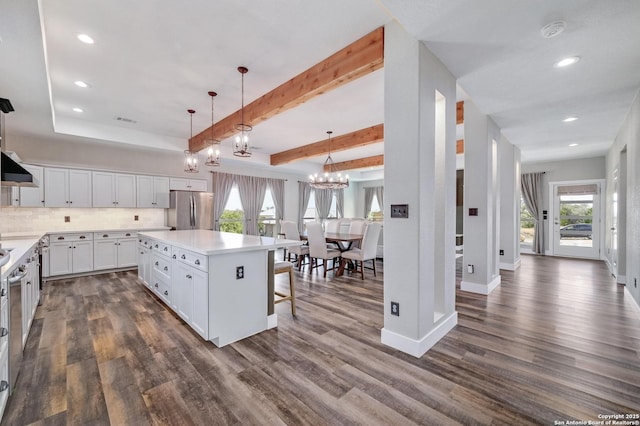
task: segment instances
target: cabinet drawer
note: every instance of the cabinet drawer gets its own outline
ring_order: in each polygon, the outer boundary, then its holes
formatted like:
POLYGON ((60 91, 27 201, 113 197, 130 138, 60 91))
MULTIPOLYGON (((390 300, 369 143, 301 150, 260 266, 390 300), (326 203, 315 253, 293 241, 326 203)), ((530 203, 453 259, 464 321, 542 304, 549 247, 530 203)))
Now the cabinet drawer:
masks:
MULTIPOLYGON (((171 295, 170 293, 171 287, 170 283, 163 279, 154 279, 152 283, 151 288, 167 305, 170 305, 171 295)), ((154 276, 154 278, 159 278, 158 276, 154 276)))
POLYGON ((6 302, 1 305, 0 310, 0 353, 3 353, 3 351, 7 350, 8 346, 9 332, 9 306, 6 302))
POLYGON ((135 237, 137 232, 131 231, 119 231, 117 232, 99 232, 93 233, 94 240, 99 241, 97 240, 112 239, 118 239, 135 237))
POLYGON ((50 242, 52 243, 56 242, 69 241, 93 241, 93 233, 70 233, 68 234, 50 234, 50 242))
POLYGON ((171 257, 172 252, 172 248, 171 246, 161 242, 157 241, 152 241, 152 249, 156 252, 168 257, 171 257))
POLYGON ((163 256, 158 255, 154 253, 152 266, 155 273, 164 275, 166 279, 170 279, 172 274, 171 269, 171 262, 170 258, 166 258, 163 256))
POLYGON ((208 256, 181 249, 177 249, 176 258, 180 261, 194 267, 206 272, 208 271, 208 256))

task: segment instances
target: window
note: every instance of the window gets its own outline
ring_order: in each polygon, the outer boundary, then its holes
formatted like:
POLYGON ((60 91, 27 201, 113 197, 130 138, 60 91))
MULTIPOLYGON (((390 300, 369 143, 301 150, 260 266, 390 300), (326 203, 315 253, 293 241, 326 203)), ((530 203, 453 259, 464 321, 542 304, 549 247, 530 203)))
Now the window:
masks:
POLYGON ((522 246, 532 247, 533 243, 534 231, 534 222, 533 217, 527 208, 525 202, 521 197, 520 220, 520 242, 522 246))
POLYGON ((242 234, 244 225, 244 213, 237 185, 234 185, 231 191, 224 211, 219 220, 220 231, 242 234))
POLYGON ((260 236, 266 236, 273 237, 276 220, 275 204, 273 200, 271 192, 269 188, 267 188, 258 221, 258 227, 260 236))
POLYGON ((316 216, 315 195, 313 191, 312 191, 310 195, 306 210, 303 218, 305 223, 313 221, 315 221, 316 216))
POLYGON ((374 193, 371 205, 371 209, 369 213, 368 218, 372 220, 382 220, 383 217, 381 207, 377 198, 377 197, 376 193, 375 195, 374 193))

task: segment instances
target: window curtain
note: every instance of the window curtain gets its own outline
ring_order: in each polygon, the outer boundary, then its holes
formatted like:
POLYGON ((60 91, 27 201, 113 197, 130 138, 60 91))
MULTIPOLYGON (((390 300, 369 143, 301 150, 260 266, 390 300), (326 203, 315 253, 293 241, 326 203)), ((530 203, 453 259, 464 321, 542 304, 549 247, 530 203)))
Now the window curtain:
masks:
POLYGON ((337 189, 336 191, 335 189, 336 203, 337 215, 340 219, 344 217, 344 189, 337 189))
POLYGON ((544 222, 542 216, 542 186, 543 172, 538 173, 532 173, 522 174, 521 184, 522 196, 526 207, 532 215, 534 223, 534 234, 532 252, 542 254, 544 253, 544 222))
POLYGON ((366 219, 369 215, 370 214, 372 205, 373 197, 376 192, 376 188, 374 187, 365 187, 364 190, 365 190, 364 197, 364 218, 366 219))
POLYGON ((330 211, 333 195, 333 190, 329 189, 315 189, 315 199, 316 209, 321 222, 328 218, 330 211))
POLYGON ((267 182, 265 178, 237 175, 236 180, 238 185, 241 202, 242 203, 245 217, 245 225, 242 233, 249 235, 259 235, 258 222, 261 209, 263 204, 267 186, 267 182))
POLYGON ((215 172, 213 174, 213 188, 214 196, 216 201, 213 206, 214 222, 214 230, 218 231, 220 230, 219 221, 223 213, 229 198, 235 179, 235 175, 225 173, 215 172))
POLYGON ((306 211, 310 198, 312 187, 306 182, 300 182, 299 180, 298 185, 299 186, 298 193, 299 197, 298 216, 298 230, 301 235, 304 231, 304 215, 306 211))
POLYGON ((384 187, 382 186, 377 186, 379 187, 375 187, 375 192, 381 211, 384 212, 384 205, 383 201, 384 191, 384 187))
POLYGON ((275 206, 275 215, 276 221, 274 231, 274 237, 280 233, 280 222, 283 218, 284 214, 284 201, 285 187, 284 180, 271 178, 267 180, 275 206))

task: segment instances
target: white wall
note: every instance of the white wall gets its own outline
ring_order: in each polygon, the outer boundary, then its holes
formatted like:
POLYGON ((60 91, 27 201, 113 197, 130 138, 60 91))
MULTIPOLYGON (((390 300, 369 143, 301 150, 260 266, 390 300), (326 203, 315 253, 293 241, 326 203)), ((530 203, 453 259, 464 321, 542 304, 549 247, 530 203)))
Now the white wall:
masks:
MULTIPOLYGON (((611 180, 615 168, 620 166, 621 158, 626 161, 626 226, 618 229, 627 237, 619 242, 625 245, 626 257, 625 261, 626 267, 626 288, 640 307, 640 243, 640 184, 640 92, 638 92, 627 116, 606 157, 607 199, 610 200, 613 186, 611 180), (622 154, 626 149, 626 156, 622 154)), ((611 242, 607 241, 606 253, 610 256, 611 248, 611 242)), ((607 229, 611 228, 611 223, 606 223, 607 229)))
MULTIPOLYGON (((349 215, 347 215, 347 210, 345 207, 345 217, 364 218, 364 188, 384 186, 384 178, 379 180, 375 180, 358 182, 353 183, 353 191, 351 195, 352 203, 352 210, 349 210, 349 215)), ((345 205, 347 204, 346 197, 346 192, 345 195, 345 205)), ((385 218, 388 212, 384 211, 385 218)))
POLYGON ((500 269, 514 270, 518 268, 520 264, 520 243, 519 239, 520 231, 520 202, 521 194, 520 149, 511 144, 504 136, 502 136, 499 145, 500 156, 499 160, 500 180, 500 237, 499 250, 503 250, 503 254, 499 255, 500 269))
MULTIPOLYGON (((545 172, 542 183, 543 187, 543 210, 550 211, 549 200, 549 182, 597 179, 605 179, 606 175, 606 166, 605 157, 592 158, 540 163, 522 163, 522 173, 545 172)), ((549 252, 551 243, 547 237, 550 224, 550 220, 546 219, 544 224, 545 240, 545 250, 549 252)))

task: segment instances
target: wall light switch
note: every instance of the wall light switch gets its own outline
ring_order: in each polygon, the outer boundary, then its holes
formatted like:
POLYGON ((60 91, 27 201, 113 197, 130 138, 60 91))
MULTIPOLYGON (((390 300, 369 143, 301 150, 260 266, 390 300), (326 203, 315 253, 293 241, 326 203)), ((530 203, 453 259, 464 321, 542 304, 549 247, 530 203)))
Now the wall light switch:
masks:
POLYGON ((134 221, 138 221, 139 220, 139 216, 138 215, 134 215, 134 221))
POLYGON ((66 223, 70 222, 70 216, 64 216, 64 222, 66 223))
POLYGON ((469 216, 478 216, 478 208, 469 208, 469 216))
POLYGON ((394 218, 408 218, 408 204, 392 204, 391 207, 391 217, 394 218))

